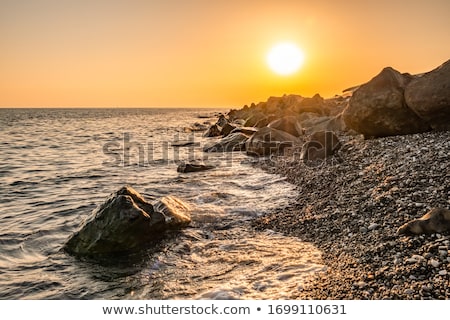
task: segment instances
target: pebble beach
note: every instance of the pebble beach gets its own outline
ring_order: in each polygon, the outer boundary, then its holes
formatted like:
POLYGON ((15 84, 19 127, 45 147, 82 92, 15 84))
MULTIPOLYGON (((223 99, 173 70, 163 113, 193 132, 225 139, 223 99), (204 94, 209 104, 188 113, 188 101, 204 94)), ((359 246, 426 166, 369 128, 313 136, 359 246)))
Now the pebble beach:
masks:
POLYGON ((289 182, 296 186, 297 200, 254 220, 253 227, 258 230, 270 229, 312 243, 323 252, 322 260, 326 268, 310 278, 293 299, 378 299, 448 299, 450 295, 450 233, 446 232, 411 236, 397 235, 398 228, 405 223, 422 216, 434 207, 448 208, 450 204, 450 131, 436 131, 425 133, 395 136, 373 139, 364 139, 362 135, 340 135, 342 146, 334 156, 314 163, 304 163, 299 157, 301 147, 291 149, 282 156, 274 156, 258 163, 267 171, 285 176, 289 182))

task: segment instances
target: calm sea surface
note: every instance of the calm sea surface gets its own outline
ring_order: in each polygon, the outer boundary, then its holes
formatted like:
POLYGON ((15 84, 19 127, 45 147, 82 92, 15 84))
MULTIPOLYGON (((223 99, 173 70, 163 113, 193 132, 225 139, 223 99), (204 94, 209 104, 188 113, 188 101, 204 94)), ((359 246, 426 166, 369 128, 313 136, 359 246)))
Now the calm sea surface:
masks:
POLYGON ((249 221, 267 211, 286 205, 295 194, 293 187, 278 176, 268 174, 251 166, 252 159, 241 153, 204 154, 201 148, 208 138, 202 138, 201 133, 189 133, 185 128, 196 122, 215 121, 212 117, 216 110, 203 109, 0 109, 0 299, 294 299, 305 278, 323 267, 320 263, 320 253, 310 245, 272 232, 255 232, 249 226, 249 221), (152 202, 164 195, 175 195, 193 206, 191 226, 157 244, 132 255, 118 257, 112 261, 93 261, 72 257, 61 250, 63 245, 86 217, 113 192, 125 185, 130 185, 152 202), (202 160, 217 165, 216 169, 200 173, 181 174, 175 171, 180 160, 202 160), (186 140, 194 142, 192 147, 173 147, 171 143, 186 140))

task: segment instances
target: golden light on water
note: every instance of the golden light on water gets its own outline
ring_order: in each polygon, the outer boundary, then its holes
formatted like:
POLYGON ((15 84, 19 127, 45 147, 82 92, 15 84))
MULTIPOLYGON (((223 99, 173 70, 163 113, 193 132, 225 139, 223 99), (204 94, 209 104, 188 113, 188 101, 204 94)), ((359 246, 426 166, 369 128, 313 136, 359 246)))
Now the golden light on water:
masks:
POLYGON ((267 56, 267 62, 271 70, 280 75, 286 76, 292 74, 296 72, 300 69, 304 62, 305 56, 303 52, 296 44, 289 42, 284 42, 278 44, 271 48, 267 56))

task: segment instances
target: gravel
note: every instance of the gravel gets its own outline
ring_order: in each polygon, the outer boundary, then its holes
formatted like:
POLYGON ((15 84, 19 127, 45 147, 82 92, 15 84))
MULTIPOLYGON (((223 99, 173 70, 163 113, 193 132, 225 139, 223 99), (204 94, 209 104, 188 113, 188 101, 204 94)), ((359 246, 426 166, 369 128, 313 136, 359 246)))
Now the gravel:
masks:
POLYGON ((401 225, 424 214, 433 207, 450 208, 450 132, 429 132, 427 133, 365 140, 360 136, 340 136, 343 146, 336 155, 321 162, 304 164, 299 158, 300 151, 294 148, 289 154, 260 161, 259 165, 270 172, 283 175, 297 187, 298 196, 295 202, 256 219, 253 224, 256 230, 271 229, 313 243, 323 252, 322 257, 327 271, 318 273, 307 282, 293 299, 438 299, 450 299, 450 261, 449 257, 450 233, 413 236, 399 236, 395 233, 401 225))

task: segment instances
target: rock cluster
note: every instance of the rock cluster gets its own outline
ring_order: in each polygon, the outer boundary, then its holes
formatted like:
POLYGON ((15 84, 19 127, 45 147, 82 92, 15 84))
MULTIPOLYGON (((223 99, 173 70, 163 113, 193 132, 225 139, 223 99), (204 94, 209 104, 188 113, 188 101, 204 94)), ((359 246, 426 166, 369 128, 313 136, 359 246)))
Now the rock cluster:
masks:
POLYGON ((385 68, 371 80, 354 91, 348 106, 343 113, 343 119, 348 127, 368 137, 378 137, 425 132, 432 129, 439 130, 450 130, 450 60, 437 68, 427 73, 414 76, 406 73, 403 74, 389 67, 385 68))

